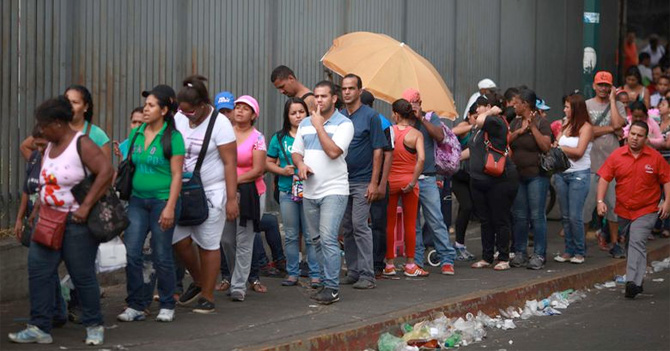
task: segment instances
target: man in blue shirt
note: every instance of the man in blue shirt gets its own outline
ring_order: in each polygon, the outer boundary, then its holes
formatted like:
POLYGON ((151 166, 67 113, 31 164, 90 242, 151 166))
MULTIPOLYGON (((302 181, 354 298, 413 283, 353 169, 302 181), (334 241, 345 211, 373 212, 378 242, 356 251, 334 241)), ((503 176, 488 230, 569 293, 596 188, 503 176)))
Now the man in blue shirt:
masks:
MULTIPOLYGON (((434 156, 434 140, 441 141, 445 138, 439 117, 433 113, 429 115, 423 112, 421 108, 422 103, 420 93, 416 89, 410 88, 403 92, 402 97, 411 103, 416 115, 415 128, 423 134, 424 140, 425 158, 424 169, 419 179, 419 187, 420 207, 423 211, 424 218, 434 234, 434 241, 436 250, 441 263, 441 273, 447 275, 454 275, 454 266, 455 250, 450 242, 447 228, 441 210, 441 198, 436 182, 436 172, 434 156)), ((423 268, 424 256, 424 250, 421 221, 418 215, 416 223, 416 244, 415 259, 417 264, 423 268)))
MULTIPOLYGON (((378 192, 380 196, 377 200, 371 203, 370 210, 370 219, 373 238, 373 261, 375 276, 380 277, 385 266, 387 218, 388 194, 387 182, 390 171, 394 146, 394 140, 392 123, 379 112, 379 117, 381 121, 381 126, 387 141, 387 146, 383 150, 383 158, 381 175, 378 188, 378 192)), ((375 99, 373 94, 364 89, 361 94, 361 102, 372 109, 375 99)))
POLYGON ((343 99, 346 106, 341 112, 351 120, 354 126, 354 137, 350 144, 346 158, 348 173, 350 194, 342 223, 342 230, 344 238, 344 248, 348 271, 347 276, 341 280, 341 284, 352 284, 355 289, 371 289, 375 287, 375 278, 373 266, 373 248, 372 229, 367 225, 370 208, 370 204, 380 197, 379 185, 383 148, 387 146, 387 142, 381 127, 381 122, 377 112, 369 107, 361 103, 362 82, 360 78, 353 74, 347 74, 342 81, 342 89, 343 99))

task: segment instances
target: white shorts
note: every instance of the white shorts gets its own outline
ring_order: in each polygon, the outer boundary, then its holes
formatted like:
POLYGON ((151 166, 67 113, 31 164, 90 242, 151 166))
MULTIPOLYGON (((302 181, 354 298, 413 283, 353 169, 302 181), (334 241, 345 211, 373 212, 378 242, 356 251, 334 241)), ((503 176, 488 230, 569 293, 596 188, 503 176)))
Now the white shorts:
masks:
POLYGON ((226 201, 226 190, 224 189, 209 190, 205 191, 208 202, 209 211, 207 220, 201 224, 196 226, 181 226, 177 225, 174 231, 172 243, 173 245, 190 236, 194 242, 201 248, 205 250, 219 250, 221 238, 226 219, 225 209, 226 201))

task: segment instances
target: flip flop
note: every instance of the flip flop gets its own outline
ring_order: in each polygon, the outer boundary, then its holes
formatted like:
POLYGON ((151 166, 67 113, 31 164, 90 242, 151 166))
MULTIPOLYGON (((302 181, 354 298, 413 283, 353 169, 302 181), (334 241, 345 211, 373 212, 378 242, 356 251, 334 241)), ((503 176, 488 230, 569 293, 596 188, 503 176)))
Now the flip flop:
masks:
POLYGON ((481 260, 476 262, 471 265, 471 268, 479 269, 480 268, 487 268, 491 266, 491 263, 488 262, 484 260, 481 260))

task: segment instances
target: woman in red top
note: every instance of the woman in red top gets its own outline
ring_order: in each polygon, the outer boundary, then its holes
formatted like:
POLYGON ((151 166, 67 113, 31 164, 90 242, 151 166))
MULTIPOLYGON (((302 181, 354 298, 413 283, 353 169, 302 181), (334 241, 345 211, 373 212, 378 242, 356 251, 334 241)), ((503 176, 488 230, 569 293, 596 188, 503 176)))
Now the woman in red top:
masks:
POLYGON ((392 104, 393 118, 396 123, 393 128, 395 147, 388 181, 389 187, 389 200, 387 210, 387 241, 386 266, 382 274, 387 275, 396 275, 394 263, 395 254, 394 241, 394 231, 396 223, 396 211, 398 204, 398 199, 402 197, 402 202, 407 261, 404 270, 405 276, 426 276, 430 274, 414 263, 416 233, 415 229, 419 198, 419 190, 417 186, 418 178, 423 169, 425 157, 422 134, 411 126, 414 122, 414 114, 411 104, 402 98, 392 104))

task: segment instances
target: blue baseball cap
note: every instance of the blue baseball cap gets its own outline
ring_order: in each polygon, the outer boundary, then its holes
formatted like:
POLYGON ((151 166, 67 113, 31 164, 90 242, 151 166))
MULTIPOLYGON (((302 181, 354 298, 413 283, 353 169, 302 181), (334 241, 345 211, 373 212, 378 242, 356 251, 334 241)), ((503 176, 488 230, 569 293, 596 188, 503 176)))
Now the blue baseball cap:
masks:
POLYGON ((540 99, 536 99, 536 107, 537 109, 545 111, 550 110, 550 107, 547 105, 546 104, 544 100, 540 99))
POLYGON ((216 110, 226 109, 233 110, 234 108, 234 102, 235 98, 233 94, 228 91, 224 91, 217 94, 214 101, 216 110))

